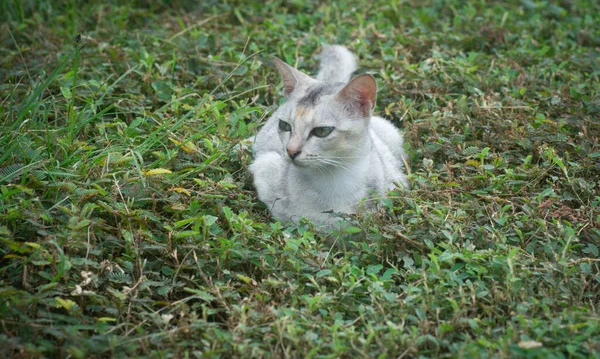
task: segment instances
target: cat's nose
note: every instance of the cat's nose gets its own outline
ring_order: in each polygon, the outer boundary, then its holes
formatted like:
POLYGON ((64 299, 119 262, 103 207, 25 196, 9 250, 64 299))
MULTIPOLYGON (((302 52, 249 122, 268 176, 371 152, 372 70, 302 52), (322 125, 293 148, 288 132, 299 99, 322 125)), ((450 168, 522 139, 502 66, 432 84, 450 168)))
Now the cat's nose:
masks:
POLYGON ((294 160, 301 152, 301 150, 290 150, 288 147, 287 152, 288 154, 291 159, 294 160))

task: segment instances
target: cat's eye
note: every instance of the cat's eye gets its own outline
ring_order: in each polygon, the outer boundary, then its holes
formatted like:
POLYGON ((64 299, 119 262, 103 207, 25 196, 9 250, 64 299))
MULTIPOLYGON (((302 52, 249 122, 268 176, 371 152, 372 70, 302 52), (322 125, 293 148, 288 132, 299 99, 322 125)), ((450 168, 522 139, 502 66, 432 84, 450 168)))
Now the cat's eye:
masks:
POLYGON ((315 127, 311 132, 317 137, 318 137, 322 138, 327 136, 333 132, 334 127, 315 127))
POLYGON ((291 131, 291 125, 288 123, 284 121, 280 120, 279 123, 279 129, 282 131, 286 132, 291 131))

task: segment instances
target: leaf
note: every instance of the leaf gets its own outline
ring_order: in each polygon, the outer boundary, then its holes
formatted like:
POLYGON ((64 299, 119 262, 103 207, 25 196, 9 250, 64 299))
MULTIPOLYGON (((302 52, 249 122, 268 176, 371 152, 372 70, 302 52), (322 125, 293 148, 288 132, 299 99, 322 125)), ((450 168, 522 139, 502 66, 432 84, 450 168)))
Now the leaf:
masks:
POLYGON ((78 222, 76 217, 72 217, 73 221, 70 221, 68 228, 74 230, 79 230, 87 227, 90 225, 91 221, 87 219, 84 219, 78 222))
POLYGON ((469 146, 462 151, 463 156, 467 156, 466 157, 474 155, 479 153, 480 151, 480 149, 478 147, 474 146, 469 146))
POLYGON ((392 275, 397 274, 399 271, 397 269, 393 268, 388 268, 384 273, 381 278, 387 280, 391 279, 392 277, 392 275))
POLYGON ((72 94, 70 88, 63 86, 61 86, 60 89, 62 94, 65 99, 70 100, 72 98, 72 94))
POLYGON ((176 232, 173 234, 174 238, 180 238, 191 237, 200 235, 200 233, 199 231, 189 230, 187 231, 176 232))
POLYGON ((197 296, 205 301, 209 302, 215 299, 215 296, 208 292, 200 289, 196 289, 185 287, 183 290, 190 293, 197 295, 197 296))
POLYGON ((73 301, 69 299, 66 299, 66 300, 59 297, 55 297, 57 298, 54 298, 57 303, 57 307, 61 307, 69 311, 72 309, 77 307, 77 304, 73 301))
POLYGON ((590 274, 591 272, 591 267, 590 263, 583 262, 579 264, 579 266, 582 272, 586 274, 590 274))
POLYGON ((134 243, 134 238, 133 233, 127 230, 123 229, 122 230, 123 239, 128 243, 134 243))
POLYGON ((316 273, 316 277, 319 278, 333 274, 331 273, 333 272, 329 269, 324 269, 322 270, 321 270, 316 273))
POLYGON ((169 138, 170 142, 171 141, 178 146, 182 146, 181 147, 186 153, 192 154, 200 152, 200 151, 196 145, 190 140, 188 140, 184 141, 183 146, 182 142, 178 140, 173 138, 169 138))
POLYGON ((489 153, 490 149, 490 147, 486 147, 482 149, 480 155, 479 153, 479 157, 482 159, 485 158, 488 153, 489 153))
POLYGON ((155 91, 155 93, 160 100, 164 102, 167 102, 171 100, 171 97, 173 93, 172 85, 170 82, 166 81, 156 81, 152 83, 152 87, 155 91))
POLYGON ((223 212, 228 222, 231 222, 231 217, 232 219, 233 214, 231 210, 228 206, 224 206, 226 207, 223 207, 223 212))
POLYGON ((205 215, 204 217, 205 225, 208 227, 213 226, 211 225, 215 224, 218 219, 219 218, 211 215, 205 215))
POLYGON ((138 117, 133 121, 132 121, 130 125, 127 127, 130 129, 134 129, 140 124, 144 122, 144 118, 140 117, 138 117))
POLYGON ((452 242, 454 238, 452 234, 446 230, 441 230, 441 233, 451 242, 452 242))
POLYGON ((19 176, 25 171, 27 167, 21 164, 12 164, 4 167, 0 167, 0 183, 5 182, 7 182, 18 176, 19 176))
POLYGON ((362 232, 363 231, 359 228, 354 226, 350 226, 346 228, 345 228, 343 232, 347 234, 353 234, 362 232))
POLYGON ((525 137, 517 140, 516 143, 520 146, 525 149, 531 149, 532 147, 532 141, 529 139, 525 137))
POLYGON ((251 284, 252 280, 253 279, 249 277, 241 274, 237 274, 236 276, 245 283, 247 284, 251 284))
POLYGON ((369 265, 367 268, 366 273, 370 275, 371 274, 377 275, 381 270, 383 267, 383 265, 379 264, 375 265, 369 265))
POLYGON ((199 218, 197 217, 190 217, 192 218, 188 218, 175 222, 174 225, 175 228, 179 228, 181 227, 197 221, 198 221, 199 218))
POLYGON ((593 255, 597 257, 599 255, 599 251, 597 246, 596 245, 592 243, 588 243, 588 247, 584 252, 593 254, 593 255))
POLYGON ((174 187, 169 190, 179 193, 182 193, 188 196, 191 196, 191 192, 188 190, 184 188, 180 187, 174 187))
POLYGON ((106 317, 101 317, 96 319, 97 321, 106 323, 107 322, 116 322, 117 320, 116 318, 106 317))
POLYGON ((549 187, 551 188, 547 188, 544 190, 537 196, 538 200, 545 197, 549 196, 556 197, 556 195, 553 188, 549 187))
POLYGON ((0 226, 0 235, 8 237, 11 236, 11 232, 9 230, 6 226, 0 226))
POLYGON ((164 174, 169 174, 173 172, 169 170, 162 168, 156 168, 158 169, 154 169, 147 171, 143 172, 144 175, 149 176, 159 175, 164 174))
POLYGON ((534 340, 529 340, 525 341, 520 341, 518 344, 519 347, 523 349, 534 349, 542 347, 543 345, 542 343, 534 340))
POLYGON ((39 249, 42 247, 37 243, 29 242, 25 242, 25 246, 26 245, 35 249, 39 249))

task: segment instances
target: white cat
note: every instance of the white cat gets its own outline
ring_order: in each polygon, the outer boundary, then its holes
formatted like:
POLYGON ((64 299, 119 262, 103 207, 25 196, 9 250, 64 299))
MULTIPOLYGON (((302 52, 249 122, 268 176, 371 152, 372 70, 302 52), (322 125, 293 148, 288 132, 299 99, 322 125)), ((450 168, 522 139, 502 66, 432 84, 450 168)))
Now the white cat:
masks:
POLYGON ((308 218, 317 225, 334 226, 339 219, 334 213, 355 213, 361 199, 376 196, 381 197, 398 183, 408 188, 407 179, 402 169, 404 161, 403 139, 398 129, 381 117, 372 117, 372 110, 376 102, 377 84, 371 75, 360 75, 349 81, 356 67, 355 56, 343 46, 327 46, 322 52, 320 70, 315 80, 274 57, 273 60, 283 79, 286 102, 279 107, 256 136, 253 147, 255 160, 250 167, 259 199, 266 204, 275 218, 282 221, 296 221, 302 217, 308 218))

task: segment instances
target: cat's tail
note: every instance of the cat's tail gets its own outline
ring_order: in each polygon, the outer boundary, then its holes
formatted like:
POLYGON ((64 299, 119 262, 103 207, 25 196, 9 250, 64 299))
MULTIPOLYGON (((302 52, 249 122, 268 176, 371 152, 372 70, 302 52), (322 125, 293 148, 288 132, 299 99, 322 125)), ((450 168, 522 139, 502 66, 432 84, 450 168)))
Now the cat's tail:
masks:
POLYGON ((332 45, 328 46, 325 46, 320 56, 321 60, 320 68, 316 78, 318 81, 331 82, 348 82, 353 72, 356 70, 357 64, 356 58, 354 54, 344 47, 339 45, 332 45))

